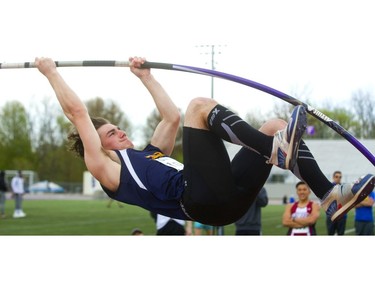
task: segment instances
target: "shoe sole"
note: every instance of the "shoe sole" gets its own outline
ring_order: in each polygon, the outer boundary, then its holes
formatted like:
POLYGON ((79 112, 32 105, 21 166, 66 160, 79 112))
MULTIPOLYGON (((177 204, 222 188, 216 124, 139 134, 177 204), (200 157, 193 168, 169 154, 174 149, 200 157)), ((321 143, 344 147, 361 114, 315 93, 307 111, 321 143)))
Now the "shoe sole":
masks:
POLYGON ((340 219, 354 207, 359 203, 363 201, 373 190, 374 188, 375 180, 374 176, 370 176, 361 189, 356 193, 352 199, 334 213, 331 218, 331 221, 334 222, 340 219))
POLYGON ((306 110, 303 106, 299 106, 297 111, 292 118, 296 118, 298 119, 294 122, 294 126, 292 129, 292 134, 289 141, 289 146, 287 155, 285 163, 286 165, 286 169, 292 170, 295 166, 298 154, 298 145, 305 131, 307 125, 307 121, 306 110))

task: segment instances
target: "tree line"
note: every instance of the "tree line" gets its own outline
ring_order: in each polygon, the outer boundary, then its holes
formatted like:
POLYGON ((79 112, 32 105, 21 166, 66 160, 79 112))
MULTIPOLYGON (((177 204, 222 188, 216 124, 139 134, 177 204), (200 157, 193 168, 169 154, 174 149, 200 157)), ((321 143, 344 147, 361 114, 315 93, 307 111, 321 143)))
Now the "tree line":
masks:
MULTIPOLYGON (((58 182, 82 182, 83 173, 86 169, 82 159, 78 159, 74 154, 67 151, 67 135, 72 126, 53 98, 45 99, 41 103, 27 108, 19 101, 9 101, 0 108, 0 170, 31 170, 36 171, 40 179, 58 182)), ((341 125, 357 138, 375 138, 375 124, 374 111, 375 101, 372 93, 368 91, 358 90, 352 96, 350 109, 343 107, 330 105, 315 107, 320 111, 341 125)), ((114 124, 118 124, 131 137, 135 130, 125 113, 120 109, 114 101, 95 98, 85 102, 90 115, 104 117, 114 124)), ((261 116, 250 112, 244 117, 253 127, 260 127, 263 122, 270 118, 280 118, 288 120, 292 106, 283 102, 275 104, 270 112, 261 116)), ((308 116, 308 125, 314 129, 303 138, 329 139, 342 138, 337 133, 312 116, 308 116)), ((142 130, 143 138, 138 148, 144 147, 150 140, 153 132, 160 119, 159 113, 155 110, 149 114, 144 127, 135 129, 142 130)), ((182 125, 183 117, 177 137, 175 149, 172 156, 182 162, 182 125)))

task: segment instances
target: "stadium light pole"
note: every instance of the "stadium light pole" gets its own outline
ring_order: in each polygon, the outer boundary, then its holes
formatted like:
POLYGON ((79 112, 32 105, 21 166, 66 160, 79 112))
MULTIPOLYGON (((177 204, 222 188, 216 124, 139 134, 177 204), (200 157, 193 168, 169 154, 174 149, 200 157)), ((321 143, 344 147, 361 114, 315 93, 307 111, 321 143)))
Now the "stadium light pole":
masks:
MULTIPOLYGON (((195 47, 203 48, 208 49, 210 50, 205 52, 202 54, 209 55, 210 55, 210 57, 211 63, 210 61, 211 66, 211 70, 215 70, 216 69, 215 66, 216 65, 215 56, 217 54, 221 54, 221 51, 216 49, 220 47, 224 47, 227 45, 216 45, 212 44, 210 45, 200 45, 195 47)), ((214 78, 215 77, 211 76, 211 97, 213 100, 214 96, 214 78)))
MULTIPOLYGON (((216 52, 215 48, 216 49, 218 47, 223 47, 226 45, 216 45, 213 44, 209 45, 205 45, 195 46, 197 47, 204 48, 208 48, 211 50, 208 52, 202 53, 207 55, 209 54, 211 58, 211 70, 215 70, 215 65, 216 63, 215 58, 215 54, 221 54, 220 50, 216 52)), ((219 227, 215 227, 217 236, 218 235, 224 235, 224 226, 217 226, 219 227)), ((215 77, 211 76, 211 98, 214 99, 214 78, 215 77)))

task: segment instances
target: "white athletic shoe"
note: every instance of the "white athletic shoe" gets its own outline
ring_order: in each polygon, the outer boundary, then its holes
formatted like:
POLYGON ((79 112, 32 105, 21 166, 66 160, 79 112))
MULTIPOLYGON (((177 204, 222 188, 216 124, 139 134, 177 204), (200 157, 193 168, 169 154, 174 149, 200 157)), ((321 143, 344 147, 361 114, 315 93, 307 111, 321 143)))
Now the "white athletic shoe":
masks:
POLYGON ((20 211, 19 217, 21 217, 19 218, 26 217, 26 214, 22 211, 24 210, 20 210, 20 211))
POLYGON ((297 160, 299 143, 306 128, 307 122, 306 109, 301 105, 295 107, 291 115, 290 119, 286 128, 282 130, 277 131, 274 136, 273 145, 271 156, 267 163, 275 165, 283 169, 287 169, 292 170, 297 160))
POLYGON ((26 217, 26 214, 21 210, 15 210, 13 216, 13 218, 21 218, 26 217))
POLYGON ((330 192, 328 192, 322 200, 321 205, 324 209, 333 222, 341 218, 359 203, 365 199, 372 191, 374 189, 375 179, 373 175, 368 174, 358 179, 355 183, 349 184, 338 184, 334 186, 330 192))
POLYGON ((20 214, 19 210, 15 210, 13 214, 13 218, 20 218, 20 214))

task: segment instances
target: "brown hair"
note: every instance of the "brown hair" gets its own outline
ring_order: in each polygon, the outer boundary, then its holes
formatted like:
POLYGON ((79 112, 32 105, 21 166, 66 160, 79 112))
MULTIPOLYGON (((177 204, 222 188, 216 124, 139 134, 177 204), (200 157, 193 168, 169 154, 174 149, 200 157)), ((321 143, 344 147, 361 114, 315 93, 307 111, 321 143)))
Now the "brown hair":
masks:
MULTIPOLYGON (((68 150, 73 152, 78 156, 83 158, 84 156, 84 147, 81 139, 75 127, 73 126, 67 138, 68 138, 68 150)), ((96 130, 97 130, 102 126, 110 123, 107 119, 100 117, 91 117, 91 120, 96 130)))
POLYGON ((308 186, 304 181, 300 181, 296 183, 298 184, 295 185, 296 190, 300 185, 307 185, 308 186))

